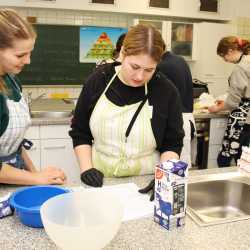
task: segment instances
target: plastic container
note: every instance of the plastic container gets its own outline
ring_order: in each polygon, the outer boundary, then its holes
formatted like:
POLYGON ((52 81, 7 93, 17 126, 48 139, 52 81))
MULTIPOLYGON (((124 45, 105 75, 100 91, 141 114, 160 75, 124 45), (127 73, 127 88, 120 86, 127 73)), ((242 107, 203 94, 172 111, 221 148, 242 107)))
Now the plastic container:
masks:
POLYGON ((101 249, 112 240, 120 226, 123 215, 123 207, 118 197, 100 188, 92 188, 60 195, 49 200, 44 203, 41 208, 41 216, 45 230, 48 235, 58 247, 64 250, 84 250, 82 249, 94 250, 101 249))
POLYGON ((40 212, 40 208, 43 203, 52 197, 61 194, 69 192, 69 190, 65 188, 61 187, 53 186, 32 186, 30 187, 20 188, 10 196, 10 204, 15 210, 16 215, 17 215, 22 223, 27 226, 37 228, 42 228, 43 224, 41 220, 40 212))

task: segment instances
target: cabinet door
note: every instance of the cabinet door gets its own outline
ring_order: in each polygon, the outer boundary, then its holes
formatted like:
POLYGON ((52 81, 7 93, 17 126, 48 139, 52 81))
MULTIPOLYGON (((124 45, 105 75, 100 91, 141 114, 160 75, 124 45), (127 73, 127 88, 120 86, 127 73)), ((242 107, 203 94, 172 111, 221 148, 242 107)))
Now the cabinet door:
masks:
POLYGON ((168 9, 169 7, 169 0, 149 0, 149 7, 164 8, 168 9))
POLYGON ((217 55, 217 46, 221 38, 228 36, 233 35, 233 30, 232 25, 228 24, 224 24, 212 23, 202 22, 204 23, 197 24, 197 54, 199 55, 195 64, 193 68, 193 76, 196 76, 197 78, 206 77, 212 77, 227 78, 230 74, 232 70, 233 66, 232 64, 224 62, 222 58, 217 55))
POLYGON ((68 134, 68 133, 70 129, 70 125, 43 125, 45 126, 40 126, 40 135, 41 139, 61 139, 70 138, 68 134))
POLYGON ((114 4, 114 0, 90 0, 91 3, 107 4, 114 4))
POLYGON ((197 33, 197 25, 193 23, 176 22, 156 20, 138 19, 134 19, 134 24, 150 24, 154 26, 159 30, 166 45, 166 50, 171 51, 176 54, 182 56, 187 60, 196 60, 197 56, 197 48, 196 44, 197 40, 196 31, 197 33))
POLYGON ((41 167, 43 168, 47 166, 55 166, 61 168, 65 173, 67 177, 67 184, 79 185, 80 183, 80 171, 73 150, 72 144, 72 140, 70 139, 42 139, 41 142, 41 167))
POLYGON ((171 46, 170 47, 170 51, 171 51, 176 54, 182 56, 187 60, 196 60, 197 56, 196 55, 196 43, 195 45, 196 39, 196 24, 192 23, 176 22, 171 22, 169 26, 167 26, 171 29, 169 33, 171 34, 170 41, 171 46))
POLYGON ((214 118, 210 120, 210 127, 209 144, 212 145, 217 144, 217 145, 222 143, 222 141, 226 127, 227 122, 227 118, 214 118))
POLYGON ((25 138, 33 140, 31 139, 39 139, 40 137, 40 135, 39 126, 30 126, 26 132, 25 134, 25 138))
POLYGON ((210 130, 209 141, 208 160, 208 168, 213 168, 218 167, 217 162, 217 158, 219 151, 220 151, 223 138, 227 122, 227 119, 225 118, 215 118, 210 120, 210 130))
POLYGON ((28 154, 30 158, 33 162, 37 170, 40 170, 41 165, 41 161, 40 141, 40 131, 39 126, 32 126, 30 127, 29 127, 25 134, 25 138, 26 138, 31 141, 32 141, 33 145, 30 150, 27 150, 27 154, 28 154))
POLYGON ((30 149, 26 151, 36 168, 38 170, 40 170, 41 166, 41 155, 40 144, 40 140, 38 139, 29 139, 32 141, 33 145, 30 149))
POLYGON ((133 21, 134 25, 141 24, 149 24, 155 26, 158 31, 162 34, 162 37, 166 45, 166 47, 168 50, 170 45, 169 40, 170 42, 169 37, 171 37, 169 26, 169 22, 165 21, 157 20, 138 19, 134 19, 133 21))
MULTIPOLYGON (((221 149, 222 142, 224 135, 227 123, 227 118, 212 118, 210 122, 210 134, 208 158, 208 168, 218 167, 217 164, 217 156, 221 149)), ((236 164, 235 163, 232 159, 231 166, 233 166, 236 164)))

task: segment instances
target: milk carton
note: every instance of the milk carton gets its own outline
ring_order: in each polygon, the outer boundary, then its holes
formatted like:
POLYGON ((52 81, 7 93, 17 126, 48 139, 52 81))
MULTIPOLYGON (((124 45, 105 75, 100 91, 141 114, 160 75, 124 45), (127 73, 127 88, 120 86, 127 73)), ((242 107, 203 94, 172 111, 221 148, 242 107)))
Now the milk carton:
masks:
POLYGON ((170 160, 160 164, 156 166, 155 173, 155 194, 154 217, 154 221, 158 223, 162 226, 168 230, 170 230, 174 228, 183 226, 185 222, 186 207, 187 189, 187 183, 188 165, 184 162, 177 160, 170 160))

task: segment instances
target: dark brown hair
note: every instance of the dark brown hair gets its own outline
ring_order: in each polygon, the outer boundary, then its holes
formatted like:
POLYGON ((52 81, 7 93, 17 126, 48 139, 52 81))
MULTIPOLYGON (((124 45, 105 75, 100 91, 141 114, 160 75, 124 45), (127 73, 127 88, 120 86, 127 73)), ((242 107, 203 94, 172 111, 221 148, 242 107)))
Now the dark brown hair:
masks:
POLYGON ((123 48, 122 52, 124 56, 137 55, 144 53, 142 54, 147 54, 152 57, 152 59, 159 63, 161 59, 164 49, 165 44, 162 38, 161 34, 154 26, 150 25, 142 24, 138 24, 138 25, 131 27, 126 35, 124 40, 123 43, 123 48))
MULTIPOLYGON (((36 38, 36 33, 30 23, 21 17, 19 15, 15 10, 9 9, 0 9, 0 52, 1 54, 1 50, 12 47, 14 42, 15 41, 19 39, 25 39, 36 38)), ((5 86, 3 81, 0 77, 0 92, 6 91, 5 90, 5 86)))
POLYGON ((121 50, 121 48, 123 44, 124 39, 126 35, 126 33, 122 33, 124 34, 121 34, 117 40, 116 45, 116 47, 113 52, 113 58, 115 58, 115 59, 119 57, 119 54, 121 50))
POLYGON ((229 49, 241 51, 242 53, 246 55, 249 54, 250 50, 250 43, 248 40, 242 39, 238 37, 234 36, 229 36, 222 38, 218 44, 217 49, 217 53, 218 55, 223 57, 224 56, 228 53, 229 49))

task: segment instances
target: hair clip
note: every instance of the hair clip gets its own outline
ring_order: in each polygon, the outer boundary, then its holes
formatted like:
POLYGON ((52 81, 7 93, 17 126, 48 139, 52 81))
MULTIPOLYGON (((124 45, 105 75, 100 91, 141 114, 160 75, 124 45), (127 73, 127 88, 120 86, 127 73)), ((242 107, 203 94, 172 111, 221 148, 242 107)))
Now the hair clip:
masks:
POLYGON ((241 47, 243 46, 243 40, 242 39, 238 37, 237 40, 238 45, 241 47))

